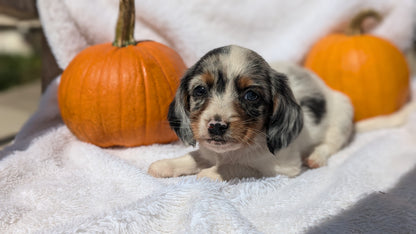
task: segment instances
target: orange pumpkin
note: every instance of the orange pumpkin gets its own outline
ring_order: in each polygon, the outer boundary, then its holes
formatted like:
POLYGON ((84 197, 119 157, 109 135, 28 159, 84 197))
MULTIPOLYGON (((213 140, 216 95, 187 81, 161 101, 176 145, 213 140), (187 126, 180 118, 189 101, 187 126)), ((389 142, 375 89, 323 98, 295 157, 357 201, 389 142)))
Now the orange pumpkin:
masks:
MULTIPOLYGON (((409 70, 404 55, 392 44, 386 40, 375 36, 364 34, 362 32, 354 35, 336 34, 328 35, 317 42, 312 48, 306 58, 305 62, 305 66, 313 71, 323 79, 327 85, 348 95, 355 109, 355 121, 377 116, 389 114, 395 112, 409 100, 410 96, 410 89, 409 70)), ((366 17, 373 17, 378 15, 372 11, 368 11, 360 14, 352 21, 352 25, 361 25, 366 17)))
POLYGON ((58 91, 58 101, 62 117, 66 125, 79 139, 102 147, 147 145, 155 143, 165 143, 177 140, 175 133, 170 129, 166 119, 168 107, 174 96, 181 76, 184 72, 186 67, 180 56, 172 49, 159 43, 151 41, 136 42, 133 38, 134 20, 134 0, 121 0, 115 42, 96 45, 88 48, 79 53, 71 62, 65 70, 62 75, 58 91))

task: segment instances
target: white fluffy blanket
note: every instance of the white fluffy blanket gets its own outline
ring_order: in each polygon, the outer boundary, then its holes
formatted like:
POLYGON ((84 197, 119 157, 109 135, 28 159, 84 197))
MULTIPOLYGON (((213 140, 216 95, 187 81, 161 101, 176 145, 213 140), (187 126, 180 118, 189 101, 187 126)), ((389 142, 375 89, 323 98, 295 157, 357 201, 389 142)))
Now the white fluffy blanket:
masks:
MULTIPOLYGON (((103 149, 77 140, 61 121, 55 93, 60 80, 56 78, 43 96, 37 111, 19 133, 13 145, 0 152, 0 233, 36 232, 47 233, 97 232, 150 233, 160 232, 171 233, 297 233, 301 232, 322 233, 411 233, 416 229, 416 112, 412 112, 404 126, 358 134, 349 146, 332 156, 328 166, 307 171, 295 178, 280 176, 272 178, 237 180, 226 182, 213 182, 206 179, 198 180, 193 176, 165 179, 154 178, 146 174, 149 164, 159 159, 179 156, 193 149, 178 143, 140 147, 103 149)), ((136 39, 151 39, 165 43, 178 51, 189 65, 210 49, 227 44, 239 44, 256 50, 270 61, 282 60, 300 61, 311 44, 319 37, 341 25, 359 10, 370 7, 377 9, 385 15, 385 20, 374 33, 389 39, 402 49, 408 48, 414 25, 415 2, 411 0, 351 0, 347 1, 317 0, 274 0, 227 0, 189 0, 136 0, 136 39)), ((39 13, 49 42, 60 67, 65 68, 73 56, 88 45, 112 40, 118 4, 117 0, 38 0, 39 13)), ((416 96, 416 82, 413 82, 413 96, 416 96)))

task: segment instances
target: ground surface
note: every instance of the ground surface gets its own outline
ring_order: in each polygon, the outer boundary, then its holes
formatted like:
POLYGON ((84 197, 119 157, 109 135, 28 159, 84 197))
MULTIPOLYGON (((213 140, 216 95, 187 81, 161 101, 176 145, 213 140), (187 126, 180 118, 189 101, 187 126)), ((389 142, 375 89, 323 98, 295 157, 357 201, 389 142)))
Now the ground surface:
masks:
POLYGON ((9 89, 0 93, 0 148, 4 147, 20 129, 23 125, 28 119, 36 110, 38 105, 41 94, 41 89, 40 78, 38 80, 18 86, 9 89))

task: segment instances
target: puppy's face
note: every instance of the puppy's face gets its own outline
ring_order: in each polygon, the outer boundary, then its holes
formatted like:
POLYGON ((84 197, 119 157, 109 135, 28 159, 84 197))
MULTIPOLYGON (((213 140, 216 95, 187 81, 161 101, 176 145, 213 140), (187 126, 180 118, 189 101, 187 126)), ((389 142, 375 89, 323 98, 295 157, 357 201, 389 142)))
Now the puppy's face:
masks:
POLYGON ((235 46, 229 46, 216 49, 203 56, 194 66, 189 69, 182 80, 176 96, 170 107, 168 119, 172 127, 185 143, 194 144, 195 140, 208 149, 220 153, 234 150, 256 143, 260 137, 266 138, 270 151, 286 146, 293 137, 288 135, 297 135, 301 127, 301 115, 286 81, 286 77, 272 70, 268 64, 256 53, 247 49, 235 46), (276 123, 276 121, 287 121, 291 123, 276 123), (290 115, 291 121, 284 117, 290 115), (279 136, 287 132, 288 136, 279 136), (289 110, 294 107, 295 111, 289 110))

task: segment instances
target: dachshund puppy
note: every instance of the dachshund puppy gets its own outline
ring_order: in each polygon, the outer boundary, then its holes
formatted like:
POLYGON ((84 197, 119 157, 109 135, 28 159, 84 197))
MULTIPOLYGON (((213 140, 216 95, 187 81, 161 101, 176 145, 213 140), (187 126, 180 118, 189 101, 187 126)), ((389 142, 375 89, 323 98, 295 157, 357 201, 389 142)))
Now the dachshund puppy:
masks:
POLYGON ((314 74, 294 65, 284 64, 275 64, 271 67, 260 55, 248 49, 232 45, 215 49, 209 52, 187 71, 182 79, 174 99, 169 108, 168 119, 171 127, 185 144, 194 145, 199 144, 199 149, 181 157, 154 162, 149 168, 149 174, 156 177, 174 177, 195 174, 199 177, 208 177, 215 180, 228 180, 233 178, 254 177, 268 177, 281 174, 293 177, 301 173, 303 160, 309 167, 314 168, 326 165, 327 159, 348 142, 353 131, 353 109, 348 98, 342 94, 330 89, 314 74))

